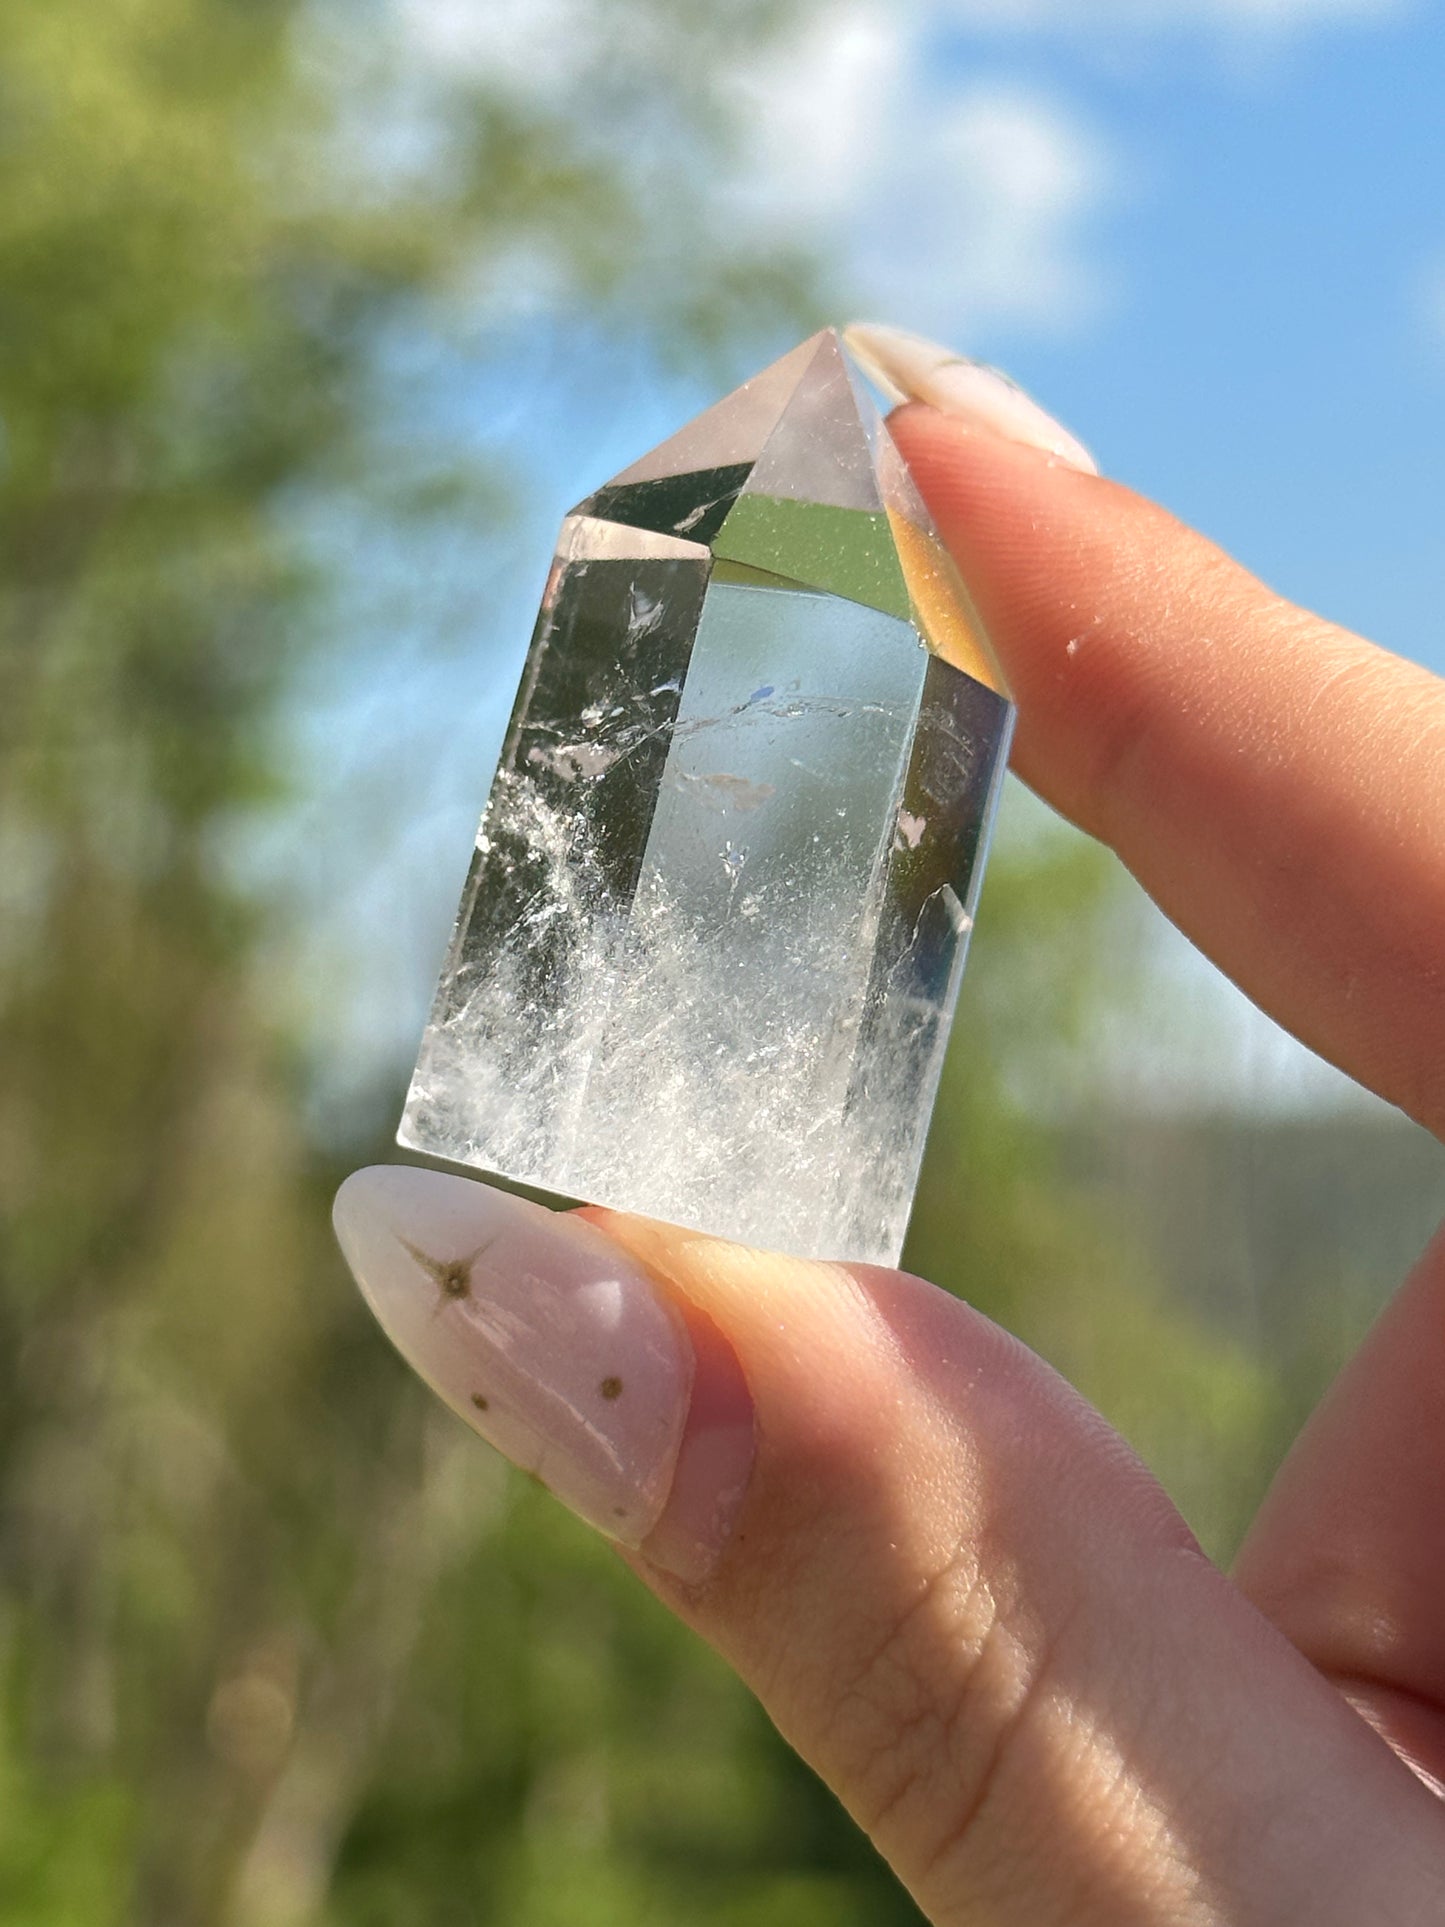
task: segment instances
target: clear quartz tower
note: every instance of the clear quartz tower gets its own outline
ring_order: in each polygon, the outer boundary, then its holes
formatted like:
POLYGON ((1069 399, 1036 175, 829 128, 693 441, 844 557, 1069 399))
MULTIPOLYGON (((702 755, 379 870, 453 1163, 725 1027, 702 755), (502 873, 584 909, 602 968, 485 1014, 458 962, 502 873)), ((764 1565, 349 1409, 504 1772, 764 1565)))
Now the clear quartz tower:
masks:
POLYGON ((910 477, 836 332, 803 343, 589 497, 565 521, 398 1136, 402 1145, 539 1188, 788 1252, 896 1263, 902 1247, 1007 753, 1013 714, 974 611, 910 477))

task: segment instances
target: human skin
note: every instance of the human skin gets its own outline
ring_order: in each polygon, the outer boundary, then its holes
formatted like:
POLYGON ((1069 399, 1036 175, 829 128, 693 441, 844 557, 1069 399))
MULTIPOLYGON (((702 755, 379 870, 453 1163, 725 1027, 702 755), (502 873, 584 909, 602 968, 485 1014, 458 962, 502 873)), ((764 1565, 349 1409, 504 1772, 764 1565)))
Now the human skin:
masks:
MULTIPOLYGON (((642 1580, 732 1663, 788 1738, 834 1788, 939 1927, 1278 1927, 1422 1927, 1445 1917, 1445 1233, 1441 1233, 1295 1443, 1228 1578, 1207 1562, 1164 1494, 1115 1433, 1040 1361, 965 1304, 902 1272, 791 1261, 605 1211, 525 1220, 525 1265, 509 1202, 479 1205, 487 1238, 466 1233, 478 1185, 429 1173, 407 1205, 407 1238, 426 1239, 439 1197, 458 1215, 452 1255, 486 1250, 456 1354, 479 1368, 500 1343, 517 1385, 573 1385, 578 1352, 557 1364, 555 1331, 501 1341, 485 1332, 488 1267, 546 1293, 549 1239, 566 1245, 559 1275, 606 1274, 611 1331, 646 1330, 650 1408, 626 1417, 607 1377, 594 1415, 574 1389, 565 1415, 587 1460, 572 1500, 604 1527, 642 1489, 657 1493, 623 1550, 642 1580), (664 1478, 648 1439, 667 1436, 664 1478)), ((1091 471, 1078 445, 968 385, 912 380, 905 352, 896 384, 929 397, 894 414, 893 432, 976 598, 1020 707, 1014 769, 1065 816, 1112 847, 1180 928, 1279 1023, 1438 1135, 1445 1122, 1445 683, 1279 598, 1168 513, 1091 471)), ((404 1352, 436 1310, 400 1261, 365 1172, 343 1188, 337 1226, 360 1279, 404 1352)))

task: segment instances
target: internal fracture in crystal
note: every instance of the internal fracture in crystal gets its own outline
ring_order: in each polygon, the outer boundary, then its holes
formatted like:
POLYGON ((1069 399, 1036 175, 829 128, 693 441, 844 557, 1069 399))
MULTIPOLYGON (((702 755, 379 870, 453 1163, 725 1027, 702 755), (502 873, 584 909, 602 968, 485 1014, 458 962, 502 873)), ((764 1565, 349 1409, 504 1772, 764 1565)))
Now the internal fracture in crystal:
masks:
POLYGON ((561 1195, 666 1219, 766 1248, 895 1264, 902 1248, 1007 752, 1012 713, 974 611, 898 453, 833 330, 804 343, 584 501, 565 521, 399 1134, 404 1145, 561 1195))

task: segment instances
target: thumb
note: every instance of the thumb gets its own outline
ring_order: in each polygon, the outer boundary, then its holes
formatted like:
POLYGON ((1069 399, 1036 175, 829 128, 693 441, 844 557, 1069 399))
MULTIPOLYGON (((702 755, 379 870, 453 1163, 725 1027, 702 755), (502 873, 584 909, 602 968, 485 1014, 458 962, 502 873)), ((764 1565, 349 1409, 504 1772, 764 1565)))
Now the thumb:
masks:
POLYGON ((466 1179, 401 1166, 358 1172, 338 1194, 336 1221, 343 1249, 391 1339, 454 1410, 625 1548, 644 1580, 730 1660, 792 1743, 829 1781, 936 1923, 1327 1922, 1422 1918, 1439 1818, 1434 1800, 1343 1701, 1202 1557, 1165 1498, 1116 1436, 1043 1364, 964 1304, 903 1273, 780 1259, 641 1220, 597 1212, 557 1215, 466 1179))

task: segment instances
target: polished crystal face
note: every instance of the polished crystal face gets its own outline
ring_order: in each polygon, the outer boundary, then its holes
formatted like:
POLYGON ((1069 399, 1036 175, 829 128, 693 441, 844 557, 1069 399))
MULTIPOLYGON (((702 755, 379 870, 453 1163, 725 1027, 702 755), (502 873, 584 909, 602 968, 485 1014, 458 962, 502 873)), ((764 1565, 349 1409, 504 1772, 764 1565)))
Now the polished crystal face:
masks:
POLYGON ((975 615, 898 453, 833 330, 810 339, 588 498, 565 521, 399 1135, 402 1144, 540 1188, 783 1251, 896 1263, 901 1250, 971 923, 1013 716, 975 615))

